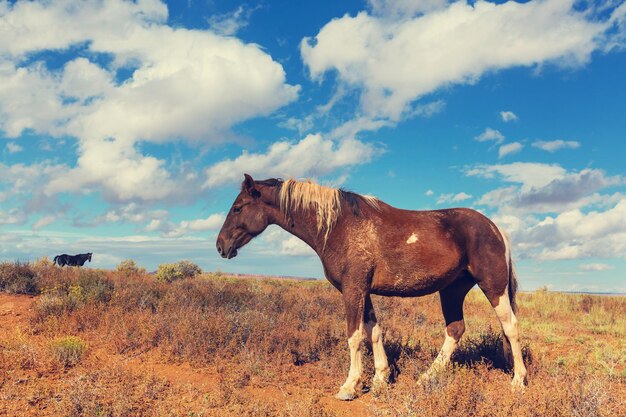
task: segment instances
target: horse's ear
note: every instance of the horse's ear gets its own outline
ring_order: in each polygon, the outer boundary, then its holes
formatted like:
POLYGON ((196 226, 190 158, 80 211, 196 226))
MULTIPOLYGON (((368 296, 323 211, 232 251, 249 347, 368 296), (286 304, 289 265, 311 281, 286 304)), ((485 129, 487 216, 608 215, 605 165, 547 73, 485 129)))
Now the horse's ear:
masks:
POLYGON ((254 180, 249 174, 245 173, 244 176, 244 180, 242 184, 242 190, 244 190, 250 195, 253 197, 257 197, 260 196, 260 192, 257 190, 255 181, 254 180))

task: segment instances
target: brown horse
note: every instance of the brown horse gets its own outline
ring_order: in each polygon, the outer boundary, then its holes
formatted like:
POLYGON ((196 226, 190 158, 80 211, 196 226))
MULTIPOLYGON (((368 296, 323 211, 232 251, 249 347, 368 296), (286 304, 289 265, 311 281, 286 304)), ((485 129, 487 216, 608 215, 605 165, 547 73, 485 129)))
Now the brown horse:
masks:
POLYGON ((306 242, 321 258, 326 277, 342 294, 345 306, 351 364, 347 379, 335 397, 344 400, 355 399, 362 387, 361 343, 367 338, 372 344, 375 366, 374 386, 388 383, 389 367, 383 344, 381 328, 377 323, 370 294, 405 297, 426 295, 438 291, 446 324, 444 344, 432 366, 420 379, 420 383, 427 381, 446 366, 465 328, 463 316, 463 300, 476 283, 494 308, 504 333, 505 354, 514 362, 513 388, 524 387, 526 374, 520 346, 515 308, 516 279, 512 265, 508 237, 487 218, 474 210, 461 208, 431 211, 413 211, 398 209, 374 198, 307 182, 273 179, 257 181, 245 173, 241 191, 235 200, 217 239, 217 249, 221 256, 229 259, 237 255, 237 251, 271 224, 276 224, 306 242))

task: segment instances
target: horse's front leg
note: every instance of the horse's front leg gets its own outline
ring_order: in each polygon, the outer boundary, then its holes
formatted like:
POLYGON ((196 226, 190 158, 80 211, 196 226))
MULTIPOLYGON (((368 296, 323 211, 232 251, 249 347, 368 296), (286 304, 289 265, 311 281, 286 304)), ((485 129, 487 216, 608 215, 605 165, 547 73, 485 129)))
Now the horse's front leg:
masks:
POLYGON ((365 340, 366 334, 364 326, 364 315, 365 303, 367 295, 365 288, 344 288, 342 290, 345 307, 348 333, 348 344, 350 352, 350 367, 347 379, 336 395, 336 398, 342 400, 353 400, 361 393, 362 387, 362 342, 365 340))

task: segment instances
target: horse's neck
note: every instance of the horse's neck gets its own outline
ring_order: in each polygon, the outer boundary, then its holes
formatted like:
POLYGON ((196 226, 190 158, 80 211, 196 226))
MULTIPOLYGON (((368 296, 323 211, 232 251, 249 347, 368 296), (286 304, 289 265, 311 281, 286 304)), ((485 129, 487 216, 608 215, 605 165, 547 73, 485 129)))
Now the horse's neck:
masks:
POLYGON ((317 215, 314 210, 309 208, 310 209, 300 209, 292 212, 290 218, 286 218, 284 213, 280 212, 276 217, 273 222, 288 232, 303 240, 307 244, 315 251, 319 253, 318 249, 323 249, 324 230, 318 233, 317 226, 317 215))

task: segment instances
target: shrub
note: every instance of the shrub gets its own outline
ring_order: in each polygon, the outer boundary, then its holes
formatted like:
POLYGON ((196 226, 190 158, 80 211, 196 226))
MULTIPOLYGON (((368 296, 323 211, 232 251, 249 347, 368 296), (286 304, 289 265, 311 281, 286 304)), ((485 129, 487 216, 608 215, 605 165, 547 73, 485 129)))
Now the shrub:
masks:
POLYGON ((36 272, 31 267, 28 263, 24 263, 19 261, 12 262, 4 262, 0 263, 0 290, 11 293, 22 294, 38 294, 37 276, 36 272))
POLYGON ((131 276, 140 275, 144 275, 146 272, 145 268, 138 266, 134 260, 130 259, 126 259, 119 263, 116 268, 116 272, 122 277, 127 278, 131 276))
POLYGON ((38 269, 51 267, 55 264, 46 256, 41 257, 43 258, 39 258, 35 260, 32 264, 33 269, 38 270, 38 269))
POLYGON ((92 302, 101 303, 110 301, 114 290, 114 285, 112 281, 108 279, 103 271, 92 270, 88 269, 84 269, 79 272, 78 284, 82 297, 82 302, 92 302))
POLYGON ((176 263, 184 278, 192 278, 202 273, 202 269, 196 264, 188 260, 183 260, 176 263))
POLYGON ((171 282, 185 278, 192 278, 203 272, 199 266, 187 260, 183 260, 176 263, 159 265, 155 277, 157 281, 166 282, 171 282))
POLYGON ((182 272, 177 268, 176 264, 160 264, 156 272, 155 277, 156 281, 167 282, 172 282, 183 278, 182 272))
MULTIPOLYGON (((42 322, 49 316, 59 316, 73 311, 85 305, 107 303, 112 299, 115 287, 112 281, 106 277, 105 271, 86 269, 75 269, 71 270, 65 269, 60 276, 48 276, 43 280, 46 284, 42 286, 42 294, 34 304, 35 313, 34 322, 42 322)), ((61 271, 59 267, 54 269, 61 271)))
POLYGON ((75 336, 66 336, 55 339, 51 344, 51 350, 56 359, 65 367, 70 367, 76 365, 80 360, 82 358, 88 347, 87 343, 80 338, 75 336))

